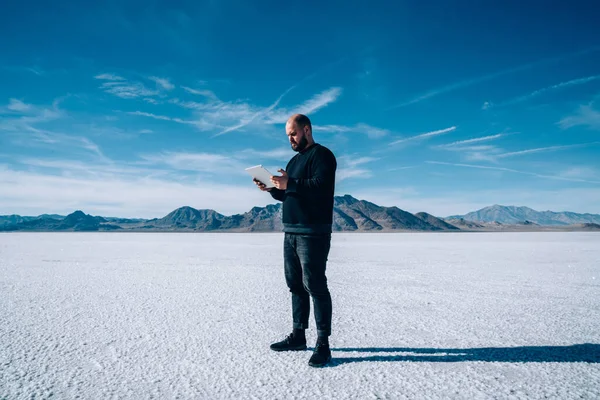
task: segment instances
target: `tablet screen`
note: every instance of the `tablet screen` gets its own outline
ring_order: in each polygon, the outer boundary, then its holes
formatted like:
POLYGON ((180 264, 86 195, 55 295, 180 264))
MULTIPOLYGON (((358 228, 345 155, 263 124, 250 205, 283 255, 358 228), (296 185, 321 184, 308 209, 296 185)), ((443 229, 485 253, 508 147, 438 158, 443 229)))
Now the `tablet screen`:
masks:
POLYGON ((261 165, 258 165, 253 167, 247 168, 245 169, 252 177, 265 184, 267 188, 273 188, 274 186, 270 179, 273 175, 261 165))

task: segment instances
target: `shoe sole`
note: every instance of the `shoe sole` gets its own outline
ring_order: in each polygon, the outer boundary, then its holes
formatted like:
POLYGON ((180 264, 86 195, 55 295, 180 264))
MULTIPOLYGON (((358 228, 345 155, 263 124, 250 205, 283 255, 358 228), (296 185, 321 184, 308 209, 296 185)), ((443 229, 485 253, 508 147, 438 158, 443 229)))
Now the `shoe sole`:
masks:
POLYGON ((319 368, 323 367, 327 365, 331 362, 331 358, 330 358, 324 363, 319 363, 321 364, 313 363, 309 362, 309 366, 317 368, 319 368))
POLYGON ((294 347, 286 348, 280 348, 282 349, 275 348, 271 348, 271 350, 279 352, 288 351, 302 351, 307 349, 307 346, 305 345, 303 346, 294 347))

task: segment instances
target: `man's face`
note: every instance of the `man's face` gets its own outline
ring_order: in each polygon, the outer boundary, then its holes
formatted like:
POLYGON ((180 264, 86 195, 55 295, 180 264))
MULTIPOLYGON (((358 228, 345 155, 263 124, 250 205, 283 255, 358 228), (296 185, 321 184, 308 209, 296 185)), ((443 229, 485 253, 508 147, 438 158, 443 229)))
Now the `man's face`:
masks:
POLYGON ((293 150, 299 152, 303 150, 308 144, 308 139, 306 134, 305 129, 298 127, 297 123, 293 122, 288 122, 286 125, 286 133, 290 142, 291 146, 293 150))

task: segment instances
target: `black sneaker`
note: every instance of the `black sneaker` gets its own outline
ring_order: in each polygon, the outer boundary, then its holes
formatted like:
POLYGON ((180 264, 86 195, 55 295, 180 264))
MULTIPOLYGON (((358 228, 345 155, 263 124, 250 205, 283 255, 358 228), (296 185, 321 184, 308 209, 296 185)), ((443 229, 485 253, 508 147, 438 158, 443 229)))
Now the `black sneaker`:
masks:
POLYGON ((331 361, 331 353, 329 345, 318 342, 315 347, 313 354, 309 361, 309 365, 313 367, 323 367, 331 361))
POLYGON ((307 346, 306 345, 306 339, 304 338, 297 337, 292 334, 290 334, 282 341, 271 344, 270 349, 276 351, 295 351, 306 350, 307 346))

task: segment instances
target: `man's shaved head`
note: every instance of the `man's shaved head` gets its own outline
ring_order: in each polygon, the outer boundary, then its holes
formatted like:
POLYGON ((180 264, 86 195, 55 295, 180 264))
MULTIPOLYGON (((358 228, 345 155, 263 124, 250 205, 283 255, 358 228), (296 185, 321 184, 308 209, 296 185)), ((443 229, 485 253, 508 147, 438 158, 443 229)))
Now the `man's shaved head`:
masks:
POLYGON ((304 129, 304 127, 308 127, 312 134, 312 127, 310 119, 305 115, 301 114, 294 114, 288 119, 288 123, 296 123, 299 129, 305 130, 304 129))
POLYGON ((288 120, 286 124, 286 133, 290 141, 293 151, 301 151, 315 143, 312 136, 312 127, 310 119, 306 116, 302 114, 293 114, 288 120))

